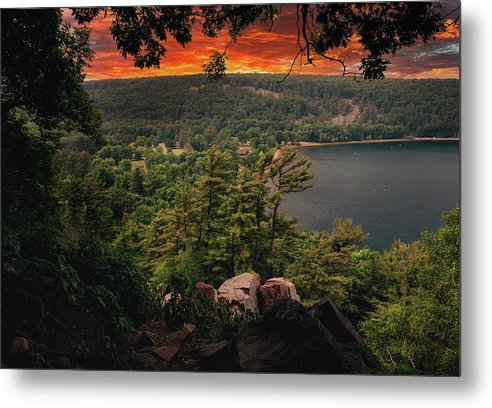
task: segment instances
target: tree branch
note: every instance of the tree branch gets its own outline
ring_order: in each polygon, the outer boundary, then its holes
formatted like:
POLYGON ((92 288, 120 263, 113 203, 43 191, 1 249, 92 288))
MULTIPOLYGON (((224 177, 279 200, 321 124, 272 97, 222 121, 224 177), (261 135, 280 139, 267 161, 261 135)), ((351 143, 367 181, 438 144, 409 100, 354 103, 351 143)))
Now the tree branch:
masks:
POLYGON ((285 76, 279 81, 276 83, 283 83, 290 75, 292 71, 296 61, 300 54, 302 54, 305 49, 305 47, 300 49, 294 58, 292 62, 289 70, 285 76))

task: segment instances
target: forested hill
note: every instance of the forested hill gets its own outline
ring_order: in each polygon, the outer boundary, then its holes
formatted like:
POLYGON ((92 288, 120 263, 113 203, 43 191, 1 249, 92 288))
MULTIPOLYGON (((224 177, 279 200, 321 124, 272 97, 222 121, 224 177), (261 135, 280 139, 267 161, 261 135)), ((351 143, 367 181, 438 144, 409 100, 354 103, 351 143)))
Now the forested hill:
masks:
POLYGON ((287 141, 335 141, 390 138, 409 136, 428 137, 459 137, 459 81, 452 79, 440 80, 436 79, 416 80, 391 79, 357 82, 351 78, 320 76, 290 76, 284 83, 279 83, 281 76, 268 74, 229 75, 222 81, 214 82, 202 75, 119 80, 90 81, 85 83, 85 87, 98 108, 103 112, 105 132, 115 141, 126 143, 135 141, 139 136, 150 137, 156 142, 163 142, 170 146, 176 143, 183 145, 189 144, 198 149, 212 143, 222 142, 231 137, 271 144, 287 141))

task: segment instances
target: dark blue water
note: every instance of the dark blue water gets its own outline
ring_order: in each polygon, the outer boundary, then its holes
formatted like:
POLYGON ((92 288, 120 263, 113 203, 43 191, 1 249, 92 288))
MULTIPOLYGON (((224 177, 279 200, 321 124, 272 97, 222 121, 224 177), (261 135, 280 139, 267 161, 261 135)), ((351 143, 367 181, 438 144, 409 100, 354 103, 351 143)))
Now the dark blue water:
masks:
POLYGON ((299 219, 299 227, 317 230, 330 229, 334 218, 341 217, 351 217, 356 224, 361 224, 365 232, 370 233, 367 244, 374 249, 382 250, 390 247, 395 238, 409 242, 420 238, 421 230, 435 231, 441 224, 441 213, 459 204, 459 143, 455 141, 427 142, 383 143, 316 147, 300 149, 300 153, 309 156, 313 162, 311 169, 315 176, 312 182, 314 187, 303 192, 286 196, 281 207, 282 211, 299 219))

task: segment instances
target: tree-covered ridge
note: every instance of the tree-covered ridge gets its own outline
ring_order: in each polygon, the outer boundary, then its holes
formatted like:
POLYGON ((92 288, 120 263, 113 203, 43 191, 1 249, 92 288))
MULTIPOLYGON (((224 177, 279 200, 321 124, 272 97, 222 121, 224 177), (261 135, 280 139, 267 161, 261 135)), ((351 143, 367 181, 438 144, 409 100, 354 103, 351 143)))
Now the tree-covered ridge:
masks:
POLYGON ((236 137, 243 141, 251 140, 257 144, 266 142, 272 146, 276 143, 306 141, 318 142, 394 138, 409 136, 426 137, 459 137, 459 81, 451 79, 444 80, 432 79, 418 80, 386 79, 382 81, 367 81, 360 83, 349 78, 318 76, 291 76, 286 82, 278 83, 282 76, 265 74, 247 75, 228 75, 220 82, 211 81, 203 75, 176 77, 160 77, 141 79, 90 81, 84 85, 95 104, 102 112, 105 122, 102 129, 115 141, 126 143, 133 142, 140 136, 151 137, 155 144, 162 142, 169 146, 179 145, 206 146, 236 137))

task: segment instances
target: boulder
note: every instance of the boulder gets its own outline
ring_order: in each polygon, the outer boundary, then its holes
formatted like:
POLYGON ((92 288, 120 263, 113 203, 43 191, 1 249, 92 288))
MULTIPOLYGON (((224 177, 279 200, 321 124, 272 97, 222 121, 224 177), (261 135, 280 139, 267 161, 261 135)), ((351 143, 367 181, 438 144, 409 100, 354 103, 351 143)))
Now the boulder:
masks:
POLYGON ((165 337, 162 345, 169 346, 173 346, 180 347, 184 342, 196 328, 193 324, 185 323, 183 329, 173 332, 165 337))
MULTIPOLYGON (((141 332, 142 334, 138 340, 136 349, 152 346, 158 346, 162 344, 167 335, 169 335, 169 331, 166 323, 162 320, 153 320, 139 327, 137 332, 141 332)), ((134 337, 139 338, 138 333, 133 335, 134 337)))
POLYGON ((352 342, 361 343, 363 342, 363 338, 347 317, 342 313, 339 310, 333 301, 329 297, 325 297, 310 308, 310 313, 319 320, 330 332, 339 343, 348 343, 352 342))
POLYGON ((283 277, 273 278, 269 279, 259 288, 258 293, 258 297, 260 310, 264 313, 268 309, 279 299, 286 298, 290 298, 296 301, 300 302, 300 298, 297 292, 294 284, 288 279, 283 277))
POLYGON ((204 370, 208 371, 231 372, 238 371, 239 369, 237 358, 237 352, 235 343, 231 340, 227 339, 202 346, 199 350, 200 365, 204 370))
POLYGON ((28 340, 23 337, 13 337, 12 340, 11 350, 10 351, 14 353, 25 353, 29 352, 29 348, 30 349, 28 340))
POLYGON ((315 373, 349 373, 345 358, 332 335, 302 304, 290 298, 283 298, 276 301, 259 320, 246 324, 237 333, 237 349, 240 366, 242 370, 250 372, 315 373))
POLYGON ((143 335, 143 332, 138 330, 134 330, 129 333, 128 336, 130 343, 131 344, 133 349, 136 349, 141 348, 143 347, 139 347, 139 344, 141 339, 143 335))
POLYGON ((151 333, 147 331, 142 331, 144 332, 140 332, 139 331, 140 335, 136 334, 134 339, 131 338, 130 340, 135 342, 134 349, 138 350, 147 347, 153 347, 157 345, 156 341, 151 333))
POLYGON ((161 359, 157 356, 152 353, 144 352, 134 352, 131 356, 129 361, 130 369, 139 370, 156 370, 160 368, 165 368, 161 364, 161 359))
POLYGON ((381 369, 379 362, 371 352, 365 343, 362 336, 345 315, 339 310, 335 304, 329 297, 325 297, 310 308, 310 314, 321 322, 325 328, 327 328, 341 347, 345 358, 350 366, 353 372, 362 373, 379 372, 381 369))
POLYGON ((257 292, 260 285, 256 276, 251 273, 243 273, 243 274, 236 276, 225 281, 218 289, 218 297, 226 300, 231 305, 231 309, 239 313, 250 312, 257 314, 258 312, 257 292))
POLYGON ((212 303, 217 303, 218 299, 217 290, 215 290, 213 286, 205 283, 203 282, 198 282, 196 285, 196 289, 192 296, 194 300, 198 299, 199 298, 203 298, 208 300, 212 303))
POLYGON ((167 346, 154 347, 149 351, 151 352, 163 360, 163 361, 170 362, 178 352, 180 348, 180 346, 171 345, 167 346))
MULTIPOLYGON (((133 369, 148 370, 168 370, 171 366, 167 363, 171 362, 178 353, 189 336, 195 330, 195 326, 192 324, 185 324, 183 329, 168 334, 157 342, 154 339, 154 345, 141 348, 137 353, 133 353, 130 362, 130 367, 133 369)), ((147 325, 146 328, 152 328, 147 325)), ((148 333, 144 331, 143 334, 148 333)))

